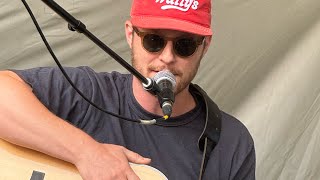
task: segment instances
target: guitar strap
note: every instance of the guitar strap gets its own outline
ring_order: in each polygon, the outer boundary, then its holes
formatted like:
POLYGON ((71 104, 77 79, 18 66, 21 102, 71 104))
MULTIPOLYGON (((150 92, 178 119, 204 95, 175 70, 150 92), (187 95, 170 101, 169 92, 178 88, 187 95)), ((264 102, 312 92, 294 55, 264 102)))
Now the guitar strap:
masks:
POLYGON ((192 89, 203 98, 204 103, 205 101, 206 109, 206 117, 204 129, 201 135, 198 140, 198 145, 199 149, 203 152, 203 156, 200 170, 199 179, 200 180, 201 180, 211 153, 219 141, 221 129, 221 112, 219 108, 218 107, 207 94, 202 88, 195 84, 191 84, 190 87, 192 89))

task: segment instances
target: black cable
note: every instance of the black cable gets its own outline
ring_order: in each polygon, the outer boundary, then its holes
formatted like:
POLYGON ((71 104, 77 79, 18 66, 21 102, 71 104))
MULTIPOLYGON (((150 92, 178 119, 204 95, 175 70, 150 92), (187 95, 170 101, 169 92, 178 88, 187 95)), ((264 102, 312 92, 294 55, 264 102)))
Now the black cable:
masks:
POLYGON ((164 120, 167 118, 166 117, 150 120, 138 120, 125 117, 119 115, 105 110, 100 107, 88 99, 73 83, 65 71, 57 58, 54 53, 46 39, 33 14, 27 3, 26 4, 25 0, 21 0, 26 8, 41 37, 47 48, 49 52, 53 58, 55 62, 67 80, 70 84, 76 91, 80 96, 90 104, 99 110, 103 112, 118 118, 120 118, 124 120, 138 123, 145 124, 154 124, 158 121, 156 120, 164 120))

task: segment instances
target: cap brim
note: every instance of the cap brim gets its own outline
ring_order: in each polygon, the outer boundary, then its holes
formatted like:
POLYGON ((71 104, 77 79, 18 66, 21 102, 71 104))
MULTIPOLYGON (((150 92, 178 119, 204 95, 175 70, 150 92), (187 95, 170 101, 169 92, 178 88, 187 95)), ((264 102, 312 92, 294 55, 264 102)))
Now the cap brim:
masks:
POLYGON ((204 27, 194 23, 186 21, 183 21, 171 18, 166 17, 166 18, 161 17, 137 16, 132 16, 131 19, 131 23, 135 26, 143 28, 152 29, 168 29, 181 31, 196 34, 205 36, 209 36, 213 34, 212 30, 210 28, 204 27))

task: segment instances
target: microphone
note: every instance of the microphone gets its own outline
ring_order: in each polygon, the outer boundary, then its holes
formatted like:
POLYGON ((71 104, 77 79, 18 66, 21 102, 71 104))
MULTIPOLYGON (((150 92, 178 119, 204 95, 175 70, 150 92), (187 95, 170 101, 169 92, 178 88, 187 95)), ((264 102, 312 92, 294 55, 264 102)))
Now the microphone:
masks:
POLYGON ((156 83, 158 86, 160 91, 157 94, 158 100, 162 109, 164 115, 170 116, 172 112, 172 107, 175 99, 174 97, 174 93, 173 91, 176 85, 176 81, 174 76, 171 72, 167 70, 163 70, 155 74, 155 75, 153 78, 153 79, 156 83))

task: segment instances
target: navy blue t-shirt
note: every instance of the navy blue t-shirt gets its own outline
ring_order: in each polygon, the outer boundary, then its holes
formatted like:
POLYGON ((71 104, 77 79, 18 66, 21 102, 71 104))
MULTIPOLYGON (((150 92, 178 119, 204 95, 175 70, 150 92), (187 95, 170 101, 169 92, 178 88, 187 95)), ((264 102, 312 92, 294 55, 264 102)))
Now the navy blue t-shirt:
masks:
MULTIPOLYGON (((205 121, 205 106, 200 97, 192 93, 198 105, 192 110, 180 116, 171 118, 164 122, 154 125, 141 125, 137 123, 122 120, 98 110, 83 99, 69 84, 58 68, 47 67, 45 68, 37 68, 26 70, 14 70, 22 79, 32 87, 33 92, 42 103, 53 113, 69 122, 87 133, 99 142, 115 144, 123 146, 141 155, 152 159, 151 165, 165 174, 169 180, 194 180, 198 179, 202 157, 202 153, 198 148, 197 144, 199 136, 203 130, 205 121)), ((78 67, 76 68, 64 68, 72 81, 85 96, 100 107, 108 111, 133 119, 152 119, 160 117, 147 111, 139 105, 134 96, 132 90, 132 75, 128 74, 121 74, 117 72, 105 73, 98 73, 87 67, 78 67)), ((209 160, 203 179, 208 180, 226 180, 233 179, 237 180, 246 179, 250 180, 255 179, 255 153, 253 139, 244 125, 237 119, 221 111, 222 115, 222 130, 219 142, 213 151, 209 160)))

